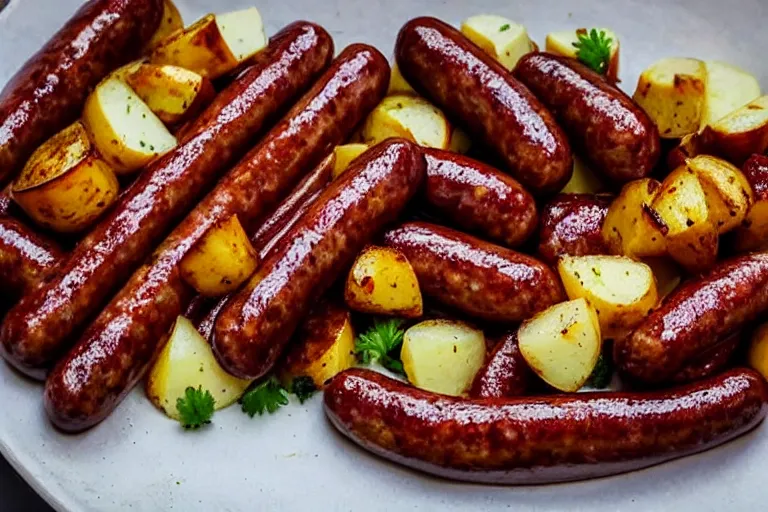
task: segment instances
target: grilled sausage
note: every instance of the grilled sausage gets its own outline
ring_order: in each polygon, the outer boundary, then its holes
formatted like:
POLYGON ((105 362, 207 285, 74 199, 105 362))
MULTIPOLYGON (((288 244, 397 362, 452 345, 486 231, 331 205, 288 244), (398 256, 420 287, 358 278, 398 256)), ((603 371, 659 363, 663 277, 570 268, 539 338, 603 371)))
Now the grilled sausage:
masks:
POLYGON ((274 38, 260 63, 219 95, 179 146, 146 168, 105 218, 82 240, 66 263, 48 283, 25 297, 8 314, 0 330, 0 335, 6 358, 24 373, 41 378, 48 367, 75 341, 74 336, 124 282, 176 222, 181 219, 222 174, 245 152, 258 132, 313 82, 332 59, 333 44, 329 34, 314 24, 299 22, 288 27, 274 38))
POLYGON ((421 222, 411 222, 389 231, 384 236, 385 245, 395 248, 404 254, 413 267, 423 293, 462 312, 484 320, 503 322, 516 322, 521 321, 550 306, 564 300, 564 293, 558 277, 550 268, 532 257, 489 243, 448 228, 421 222))
POLYGON ((545 262, 553 266, 557 261, 558 257, 564 255, 577 256, 606 254, 610 253, 602 235, 602 227, 611 202, 611 197, 607 195, 577 194, 560 194, 542 208, 538 255, 545 262))
POLYGON ((519 60, 512 74, 528 87, 554 114, 566 131, 579 152, 585 156, 591 167, 618 185, 648 176, 660 158, 660 139, 656 126, 642 109, 628 96, 601 76, 574 59, 546 53, 530 53, 519 60))
POLYGON ((531 375, 531 371, 520 350, 516 330, 504 334, 497 343, 486 362, 476 375, 468 395, 474 398, 497 398, 519 396, 525 394, 531 375))
POLYGON ((430 205, 461 227, 484 236, 510 247, 518 246, 527 240, 534 232, 538 223, 537 209, 534 199, 516 180, 485 164, 457 153, 435 149, 424 149, 427 166, 427 176, 425 190, 426 199, 430 205))
POLYGON ((98 82, 112 70, 138 56, 141 49, 159 26, 163 11, 163 0, 90 0, 46 43, 43 48, 26 62, 0 93, 0 187, 8 182, 23 166, 26 160, 41 143, 76 120, 88 95, 98 82))
POLYGON ((93 426, 111 412, 142 376, 161 340, 194 296, 193 290, 180 276, 179 263, 192 245, 219 221, 237 215, 247 233, 252 232, 255 223, 270 207, 274 207, 298 180, 335 146, 343 141, 385 94, 389 72, 388 62, 376 49, 365 45, 352 45, 343 51, 323 76, 286 116, 216 187, 161 244, 149 262, 140 268, 88 329, 71 352, 56 367, 46 382, 45 397, 46 410, 54 424, 67 431, 77 431, 93 426))
POLYGON ((664 391, 643 393, 605 392, 536 397, 465 399, 440 395, 411 387, 407 384, 366 369, 351 369, 338 374, 327 386, 324 393, 325 410, 332 423, 345 435, 367 450, 403 465, 441 477, 466 481, 501 484, 536 484, 580 480, 631 471, 709 449, 745 433, 761 422, 767 411, 768 392, 764 378, 750 369, 736 369, 704 381, 664 391))
POLYGON ((684 383, 702 379, 711 376, 725 368, 742 340, 742 333, 738 332, 704 352, 699 356, 695 358, 679 371, 671 378, 671 382, 678 383, 684 383))
POLYGON ((548 194, 557 192, 571 179, 573 160, 568 140, 553 117, 525 86, 517 80, 499 63, 470 41, 456 29, 434 18, 422 17, 410 21, 399 31, 395 51, 397 65, 409 83, 454 118, 459 120, 501 158, 515 178, 534 194, 548 194))
POLYGON ((345 269, 368 241, 387 223, 393 221, 416 191, 424 177, 425 167, 423 155, 417 146, 402 139, 389 139, 355 159, 351 167, 325 189, 300 220, 285 236, 285 243, 270 256, 245 288, 233 296, 220 313, 214 329, 213 350, 221 366, 234 375, 257 379, 269 371, 285 348, 297 325, 312 305, 345 269))
POLYGON ((648 384, 657 384, 669 381, 682 369, 707 351, 733 334, 768 310, 768 252, 737 257, 720 263, 707 275, 684 284, 667 297, 662 305, 648 316, 631 335, 615 341, 614 358, 619 369, 632 378, 648 384))
POLYGON ((36 233, 18 220, 8 217, 0 217, 0 293, 5 301, 11 301, 31 291, 35 285, 50 274, 64 257, 63 251, 54 244, 36 233))

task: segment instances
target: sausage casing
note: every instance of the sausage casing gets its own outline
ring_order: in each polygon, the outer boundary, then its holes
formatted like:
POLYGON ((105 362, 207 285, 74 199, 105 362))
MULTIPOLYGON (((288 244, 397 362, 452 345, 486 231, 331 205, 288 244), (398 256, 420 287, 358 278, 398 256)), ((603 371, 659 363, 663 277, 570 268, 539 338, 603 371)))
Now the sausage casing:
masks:
POLYGON ((19 221, 10 217, 0 217, 0 292, 4 299, 13 299, 27 293, 44 278, 51 274, 64 257, 63 251, 52 242, 47 240, 19 221))
POLYGON ((602 235, 602 227, 611 202, 611 197, 607 195, 577 194, 560 194, 547 203, 542 209, 538 253, 542 260, 551 265, 555 264, 559 256, 565 255, 576 256, 606 254, 610 253, 602 235))
POLYGON ((520 396, 526 392, 532 373, 520 350, 516 330, 504 334, 497 343, 485 363, 478 372, 475 377, 468 395, 473 398, 496 398, 520 396))

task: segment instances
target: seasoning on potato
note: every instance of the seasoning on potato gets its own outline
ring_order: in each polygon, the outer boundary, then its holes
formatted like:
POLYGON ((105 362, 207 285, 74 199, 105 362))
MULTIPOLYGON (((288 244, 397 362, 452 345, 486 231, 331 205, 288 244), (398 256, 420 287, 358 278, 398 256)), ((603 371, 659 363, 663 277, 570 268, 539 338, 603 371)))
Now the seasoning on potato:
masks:
POLYGON ((653 220, 650 206, 661 185, 658 181, 650 178, 628 182, 622 189, 618 197, 612 202, 604 221, 602 231, 604 239, 612 254, 619 255, 625 255, 633 258, 662 256, 667 253, 667 243, 657 223, 653 220))

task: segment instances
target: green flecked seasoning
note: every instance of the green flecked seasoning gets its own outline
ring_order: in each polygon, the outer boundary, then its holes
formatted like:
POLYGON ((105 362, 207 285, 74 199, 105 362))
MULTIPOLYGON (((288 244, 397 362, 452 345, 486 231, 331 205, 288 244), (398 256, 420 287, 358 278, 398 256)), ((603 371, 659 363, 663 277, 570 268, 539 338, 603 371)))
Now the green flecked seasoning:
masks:
POLYGON ((500 27, 499 31, 502 32, 509 30, 511 28, 510 24, 505 24, 500 27))

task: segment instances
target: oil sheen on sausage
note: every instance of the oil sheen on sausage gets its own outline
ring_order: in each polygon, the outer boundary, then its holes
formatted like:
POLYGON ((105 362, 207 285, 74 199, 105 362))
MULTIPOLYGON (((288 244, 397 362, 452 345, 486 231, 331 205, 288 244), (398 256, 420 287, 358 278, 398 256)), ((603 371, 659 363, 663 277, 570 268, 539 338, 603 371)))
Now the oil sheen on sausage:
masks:
POLYGON ((500 337, 488 358, 476 375, 469 392, 469 396, 473 398, 497 398, 519 396, 525 394, 529 381, 532 377, 532 373, 520 350, 516 331, 509 331, 500 337))
POLYGON ((551 265, 556 264, 558 257, 564 255, 576 256, 610 254, 602 234, 602 227, 611 202, 611 196, 600 194, 570 194, 559 194, 542 208, 538 253, 542 260, 551 265))
POLYGON ((18 220, 8 217, 0 217, 0 293, 4 300, 16 298, 28 292, 45 277, 55 270, 56 266, 64 257, 64 253, 57 245, 38 234, 18 220))

